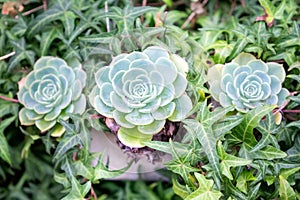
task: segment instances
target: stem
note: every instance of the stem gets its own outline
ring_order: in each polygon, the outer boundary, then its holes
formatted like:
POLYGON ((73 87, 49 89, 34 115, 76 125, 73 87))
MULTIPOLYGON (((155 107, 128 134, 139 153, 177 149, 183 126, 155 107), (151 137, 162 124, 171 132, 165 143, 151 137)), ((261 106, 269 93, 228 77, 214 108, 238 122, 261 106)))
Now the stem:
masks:
POLYGON ((16 54, 14 53, 16 52, 12 52, 10 53, 0 57, 0 61, 3 60, 4 60, 16 54))
POLYGON ((10 98, 3 96, 0 95, 0 99, 4 99, 3 100, 15 103, 19 103, 20 102, 16 99, 10 98))
MULTIPOLYGON (((106 17, 106 26, 108 34, 110 31, 110 24, 109 19, 110 18, 106 17)), ((106 0, 105 3, 105 13, 108 13, 108 4, 106 0)))
POLYGON ((94 199, 94 200, 98 200, 97 195, 94 190, 92 186, 91 187, 91 194, 94 199))
MULTIPOLYGON (((142 5, 143 7, 147 5, 147 0, 143 0, 142 5)), ((141 22, 145 21, 144 20, 144 15, 142 15, 140 19, 141 19, 141 22)))
POLYGON ((40 5, 42 6, 39 6, 30 10, 23 13, 22 12, 22 16, 25 16, 33 13, 42 9, 46 10, 45 9, 45 5, 40 5))
POLYGON ((282 110, 283 112, 288 113, 300 113, 300 110, 282 110))

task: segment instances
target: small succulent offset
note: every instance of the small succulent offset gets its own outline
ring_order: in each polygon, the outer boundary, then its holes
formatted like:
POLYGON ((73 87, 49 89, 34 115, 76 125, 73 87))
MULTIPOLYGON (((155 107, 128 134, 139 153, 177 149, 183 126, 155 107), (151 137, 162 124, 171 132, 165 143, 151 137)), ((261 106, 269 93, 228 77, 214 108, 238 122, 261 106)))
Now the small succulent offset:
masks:
POLYGON ((184 59, 175 54, 171 54, 166 50, 157 46, 151 46, 140 52, 134 52, 127 54, 121 54, 115 57, 109 66, 106 66, 98 70, 95 75, 95 79, 97 84, 93 89, 89 97, 90 102, 98 113, 108 118, 113 118, 121 128, 118 131, 118 137, 121 142, 127 146, 136 148, 143 147, 143 142, 151 140, 153 136, 162 130, 167 120, 175 122, 183 120, 192 108, 192 101, 185 92, 187 85, 186 73, 188 70, 188 64, 184 59))
POLYGON ((67 113, 81 114, 85 111, 86 105, 86 97, 81 93, 86 83, 86 74, 82 69, 80 65, 72 68, 62 59, 55 57, 46 56, 41 58, 35 63, 34 68, 25 78, 23 84, 20 84, 20 89, 18 93, 18 99, 24 106, 19 113, 19 118, 22 125, 31 125, 35 124, 42 133, 51 129, 51 135, 59 137, 64 133, 65 129, 56 121, 60 118, 66 120, 69 118, 67 113))
POLYGON ((274 62, 268 62, 266 63, 259 59, 256 59, 253 55, 246 53, 240 53, 232 62, 224 64, 225 65, 219 64, 215 65, 208 70, 207 79, 210 86, 210 91, 214 99, 219 102, 223 107, 234 106, 237 111, 245 112, 256 107, 264 105, 272 105, 281 106, 286 101, 289 91, 281 86, 285 78, 285 71, 282 65, 274 62))

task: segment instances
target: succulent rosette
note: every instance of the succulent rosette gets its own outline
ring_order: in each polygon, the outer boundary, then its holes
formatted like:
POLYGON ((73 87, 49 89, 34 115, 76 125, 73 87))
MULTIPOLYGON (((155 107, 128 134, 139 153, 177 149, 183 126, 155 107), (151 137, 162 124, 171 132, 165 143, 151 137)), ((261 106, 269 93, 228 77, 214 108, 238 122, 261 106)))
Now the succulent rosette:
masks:
POLYGON ((62 59, 55 57, 46 56, 41 58, 35 63, 33 71, 28 74, 20 85, 20 89, 18 93, 18 99, 24 106, 19 113, 19 118, 22 125, 36 125, 42 133, 51 129, 52 136, 61 136, 65 130, 57 121, 60 117, 65 120, 69 118, 67 113, 81 114, 85 111, 86 105, 86 97, 81 93, 86 84, 86 74, 82 69, 80 65, 72 68, 62 59))
POLYGON ((180 121, 185 118, 192 108, 192 103, 190 98, 185 92, 187 85, 186 73, 188 70, 188 65, 184 59, 175 54, 171 54, 166 50, 157 46, 151 46, 140 52, 134 52, 127 54, 120 54, 113 59, 110 65, 99 69, 95 75, 95 79, 97 84, 93 89, 89 97, 90 103, 98 113, 108 118, 113 118, 121 128, 118 131, 118 137, 121 142, 127 146, 139 148, 144 146, 142 142, 151 140, 153 136, 162 130, 167 120, 175 122, 180 121))
POLYGON ((225 65, 219 64, 215 65, 208 70, 207 79, 210 86, 210 91, 214 99, 219 102, 223 107, 234 106, 237 111, 245 112, 256 107, 264 105, 274 105, 281 106, 286 101, 289 91, 281 86, 285 78, 285 71, 282 65, 274 62, 268 62, 266 63, 259 59, 256 59, 253 55, 246 53, 240 53, 232 62, 224 64, 225 65))

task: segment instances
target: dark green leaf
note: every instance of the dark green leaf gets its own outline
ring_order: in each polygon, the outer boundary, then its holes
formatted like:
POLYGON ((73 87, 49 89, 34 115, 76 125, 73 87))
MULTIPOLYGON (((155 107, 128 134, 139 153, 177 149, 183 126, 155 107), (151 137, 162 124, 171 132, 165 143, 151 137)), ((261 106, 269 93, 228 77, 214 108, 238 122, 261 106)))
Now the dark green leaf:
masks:
POLYGON ((81 140, 79 136, 80 135, 75 135, 68 137, 64 137, 59 143, 54 153, 53 158, 54 161, 60 159, 67 151, 76 146, 80 144, 81 144, 81 140))
POLYGON ((9 150, 9 146, 7 142, 6 138, 4 134, 4 130, 11 124, 15 121, 16 117, 17 116, 13 116, 13 117, 8 118, 2 121, 0 121, 0 157, 9 164, 12 165, 11 156, 11 154, 9 150))

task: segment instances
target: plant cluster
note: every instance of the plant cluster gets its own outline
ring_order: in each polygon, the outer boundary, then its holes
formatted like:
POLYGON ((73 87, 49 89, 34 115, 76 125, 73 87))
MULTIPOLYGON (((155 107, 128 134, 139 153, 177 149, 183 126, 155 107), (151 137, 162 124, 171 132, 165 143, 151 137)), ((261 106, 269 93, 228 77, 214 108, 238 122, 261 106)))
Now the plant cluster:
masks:
POLYGON ((292 199, 300 199, 300 137, 299 133, 300 79, 300 50, 299 1, 258 0, 224 1, 192 1, 170 0, 159 1, 63 0, 52 1, 38 0, 0 0, 1 13, 0 22, 0 69, 0 199, 131 199, 147 198, 156 199, 292 199), (171 175, 166 175, 172 182, 172 188, 158 182, 147 185, 141 181, 135 183, 125 182, 117 184, 104 180, 122 175, 130 166, 115 170, 109 169, 105 161, 103 152, 91 153, 91 137, 90 132, 91 128, 101 131, 116 132, 118 140, 131 149, 146 147, 172 155, 172 159, 164 164, 171 175), (154 139, 169 124, 182 122, 184 130, 182 141, 161 141, 154 139), (115 130, 108 126, 107 120, 112 120, 119 126, 115 130))

